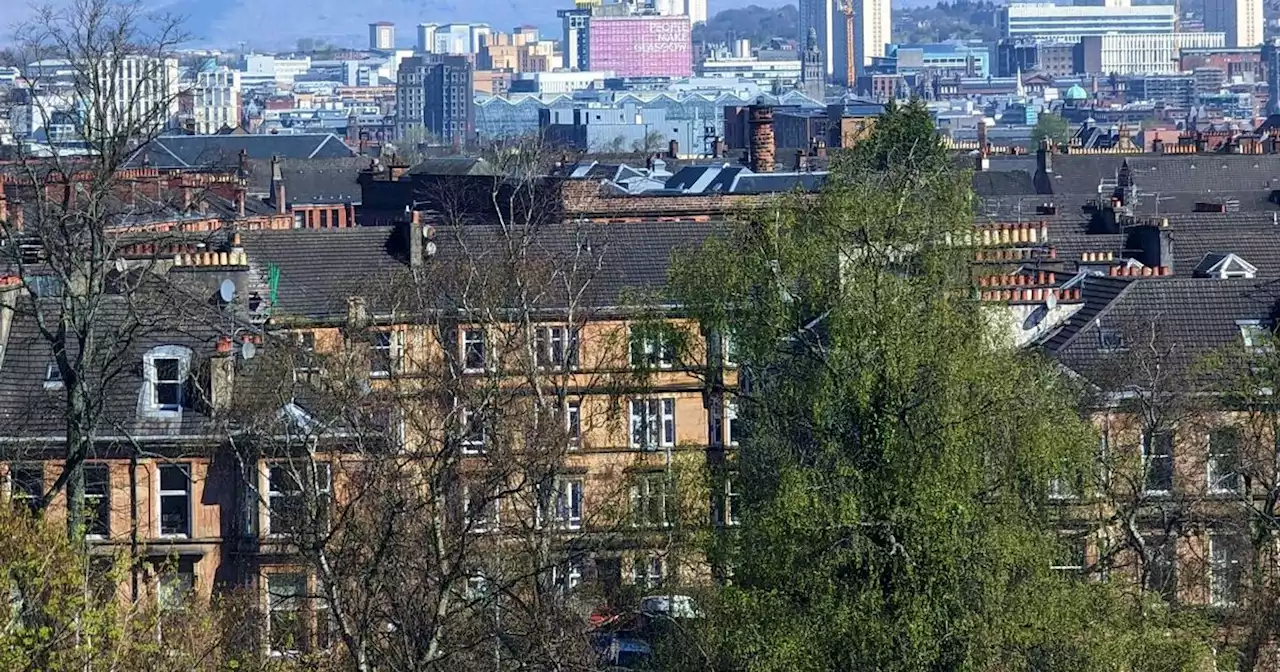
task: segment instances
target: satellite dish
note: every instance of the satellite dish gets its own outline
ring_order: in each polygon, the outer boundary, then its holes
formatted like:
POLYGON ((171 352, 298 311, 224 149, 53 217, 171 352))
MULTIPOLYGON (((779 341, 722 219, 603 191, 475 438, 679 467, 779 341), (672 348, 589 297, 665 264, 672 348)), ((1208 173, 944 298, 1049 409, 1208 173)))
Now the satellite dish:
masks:
POLYGON ((437 244, 433 241, 427 241, 424 246, 424 252, 426 256, 430 257, 435 255, 437 251, 437 244))
POLYGON ((1022 326, 1023 330, 1030 330, 1035 328, 1047 317, 1049 309, 1046 306, 1042 305, 1036 307, 1025 319, 1022 326))
POLYGON ((1052 291, 1048 291, 1045 303, 1047 310, 1053 310, 1057 305, 1057 299, 1056 294, 1052 291))
POLYGON ((225 303, 229 303, 233 300, 236 290, 235 283, 230 279, 225 279, 220 283, 219 290, 219 298, 225 303))
POLYGON ((121 257, 116 257, 114 265, 115 269, 118 273, 122 273, 126 272, 127 268, 127 261, 121 257))
POLYGON ((249 360, 256 356, 256 344, 247 341, 242 343, 241 348, 242 359, 249 360))

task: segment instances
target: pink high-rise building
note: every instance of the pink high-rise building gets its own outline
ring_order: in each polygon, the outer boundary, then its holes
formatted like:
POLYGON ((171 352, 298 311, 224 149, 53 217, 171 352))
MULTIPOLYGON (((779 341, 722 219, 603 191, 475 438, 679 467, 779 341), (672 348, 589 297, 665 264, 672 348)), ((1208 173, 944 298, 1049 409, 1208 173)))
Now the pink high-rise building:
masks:
POLYGON ((612 71, 619 77, 689 77, 692 73, 692 47, 690 18, 686 16, 662 16, 645 15, 616 17, 594 16, 588 20, 588 58, 590 71, 612 71))

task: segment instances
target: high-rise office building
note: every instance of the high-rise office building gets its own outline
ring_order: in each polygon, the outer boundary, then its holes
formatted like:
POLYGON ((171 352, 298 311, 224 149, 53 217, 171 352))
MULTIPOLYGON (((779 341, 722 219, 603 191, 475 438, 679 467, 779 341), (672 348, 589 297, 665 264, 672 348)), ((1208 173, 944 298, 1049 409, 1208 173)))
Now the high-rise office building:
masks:
POLYGON ((474 67, 466 56, 446 55, 425 55, 408 58, 401 62, 397 75, 397 97, 396 132, 399 139, 417 142, 433 142, 444 146, 463 147, 473 139, 475 124, 473 93, 474 67))
POLYGON ((1125 6, 1066 6, 1047 3, 1014 3, 1001 9, 999 17, 1003 37, 1020 37, 1076 41, 1086 36, 1100 36, 1110 34, 1172 34, 1175 28, 1176 12, 1173 5, 1125 6))
POLYGON ((395 37, 394 24, 390 22, 381 21, 369 24, 369 50, 389 51, 395 49, 395 37))
POLYGON ((1208 32, 1225 32, 1227 47, 1250 48, 1259 46, 1263 42, 1264 18, 1262 0, 1204 0, 1204 29, 1208 32))
POLYGON ((588 70, 589 45, 587 39, 587 27, 591 14, 591 9, 580 7, 575 9, 557 10, 557 16, 562 20, 562 33, 561 48, 563 52, 563 67, 570 70, 579 71, 588 70))
POLYGON ((882 57, 886 55, 886 47, 892 41, 891 8, 891 0, 853 0, 855 12, 855 30, 856 54, 860 60, 858 70, 871 65, 873 57, 882 57))
MULTIPOLYGON (((838 10, 835 5, 836 0, 799 0, 799 13, 797 41, 803 43, 811 31, 816 32, 818 51, 821 53, 825 76, 831 76, 834 72, 835 65, 832 50, 834 42, 834 31, 838 22, 844 22, 843 14, 837 19, 838 10)), ((843 39, 843 23, 839 23, 841 39, 843 39)))
POLYGON ((1280 114, 1280 39, 1273 39, 1264 43, 1262 50, 1262 67, 1266 74, 1269 96, 1266 110, 1268 114, 1280 114))
POLYGON ((436 35, 439 24, 431 23, 423 23, 417 25, 417 43, 416 48, 419 53, 434 53, 436 44, 436 35))
POLYGON ((708 18, 708 5, 707 0, 686 0, 686 13, 689 17, 692 24, 705 23, 708 18))

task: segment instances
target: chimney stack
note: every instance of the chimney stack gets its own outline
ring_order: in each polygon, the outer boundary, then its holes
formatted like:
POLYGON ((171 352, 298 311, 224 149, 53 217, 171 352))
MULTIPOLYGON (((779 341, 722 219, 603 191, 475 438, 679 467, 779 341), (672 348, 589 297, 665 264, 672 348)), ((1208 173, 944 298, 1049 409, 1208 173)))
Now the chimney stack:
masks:
POLYGON ((750 153, 750 169, 756 173, 769 173, 775 170, 775 142, 773 124, 773 110, 771 106, 758 104, 750 107, 748 113, 751 132, 750 153))
POLYGON ((273 156, 271 162, 271 168, 272 172, 271 181, 272 192, 277 214, 286 214, 287 208, 285 186, 282 175, 280 160, 277 156, 273 156))
POLYGON ((210 359, 209 402, 211 408, 215 414, 224 413, 230 410, 234 385, 235 359, 234 354, 234 342, 229 336, 223 336, 218 339, 214 355, 210 359))
POLYGON ((795 163, 795 170, 798 172, 806 172, 809 168, 808 156, 805 150, 801 149, 796 150, 795 163))
POLYGON ((348 298, 347 315, 347 325, 348 329, 355 330, 363 329, 367 324, 367 305, 363 296, 352 296, 348 298))
POLYGON ((411 212, 411 217, 408 231, 409 243, 410 267, 415 269, 422 267, 424 260, 424 228, 422 220, 422 212, 415 210, 411 212))
POLYGON ((235 195, 236 209, 238 217, 242 219, 246 217, 246 189, 242 186, 236 187, 235 195))
POLYGON ((1047 174, 1053 174, 1052 159, 1052 153, 1053 149, 1050 142, 1047 138, 1042 140, 1037 151, 1037 165, 1038 171, 1047 174))

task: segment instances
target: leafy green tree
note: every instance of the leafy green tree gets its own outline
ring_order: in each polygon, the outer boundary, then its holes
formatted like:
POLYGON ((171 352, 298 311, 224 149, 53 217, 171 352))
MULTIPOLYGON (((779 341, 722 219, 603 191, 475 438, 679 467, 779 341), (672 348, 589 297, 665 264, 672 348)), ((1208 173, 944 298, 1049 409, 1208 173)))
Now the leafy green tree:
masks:
POLYGON ((1058 373, 1035 355, 1000 345, 972 291, 971 251, 952 243, 971 230, 968 177, 951 169, 923 105, 891 106, 816 197, 795 196, 762 210, 676 264, 673 283, 682 302, 710 333, 731 333, 748 384, 735 394, 748 431, 738 453, 742 525, 715 553, 732 566, 732 584, 708 599, 708 616, 660 642, 659 653, 672 669, 777 670, 1020 670, 1149 669, 1148 657, 1165 669, 1194 669, 1208 653, 1196 640, 1168 639, 1167 623, 1144 614, 1113 585, 1082 580, 1079 573, 1050 569, 1072 546, 1058 534, 1057 510, 1047 505, 1047 486, 1054 476, 1077 478, 1088 470, 1096 441, 1058 373))
POLYGON ((1061 116, 1057 114, 1040 114, 1032 133, 1032 140, 1034 145, 1039 146, 1042 140, 1047 139, 1055 145, 1064 145, 1070 140, 1071 130, 1067 121, 1061 116))

